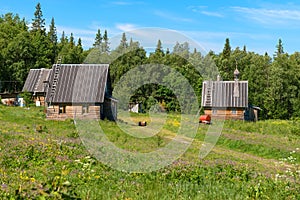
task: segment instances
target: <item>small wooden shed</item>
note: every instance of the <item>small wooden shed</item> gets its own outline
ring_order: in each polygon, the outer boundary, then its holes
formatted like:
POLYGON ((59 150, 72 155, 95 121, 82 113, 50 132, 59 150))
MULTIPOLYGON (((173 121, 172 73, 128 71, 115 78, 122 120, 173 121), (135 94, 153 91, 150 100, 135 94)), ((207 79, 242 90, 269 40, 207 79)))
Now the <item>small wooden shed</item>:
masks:
POLYGON ((48 81, 50 73, 51 73, 51 69, 47 69, 41 68, 43 69, 30 69, 30 70, 22 90, 22 92, 26 92, 25 91, 32 93, 33 95, 34 102, 38 105, 38 104, 45 105, 45 98, 47 90, 47 85, 44 83, 48 81))
POLYGON ((117 100, 112 97, 111 83, 109 73, 109 64, 54 64, 52 70, 52 72, 50 77, 48 90, 46 98, 47 106, 47 118, 50 119, 82 118, 101 119, 117 120, 117 100))
POLYGON ((202 99, 201 104, 204 109, 205 115, 210 115, 216 118, 232 119, 236 119, 243 120, 245 111, 248 107, 248 81, 239 81, 238 79, 239 73, 237 68, 234 73, 235 79, 234 81, 223 81, 219 80, 215 81, 204 81, 202 87, 202 99))

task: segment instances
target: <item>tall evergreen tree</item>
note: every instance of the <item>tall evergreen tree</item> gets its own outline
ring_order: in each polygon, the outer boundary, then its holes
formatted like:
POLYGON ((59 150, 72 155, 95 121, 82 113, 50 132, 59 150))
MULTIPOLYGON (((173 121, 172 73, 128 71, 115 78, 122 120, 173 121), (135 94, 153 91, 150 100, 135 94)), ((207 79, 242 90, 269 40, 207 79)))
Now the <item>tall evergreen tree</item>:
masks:
POLYGON ((75 46, 75 43, 73 33, 71 33, 70 38, 69 44, 71 49, 75 46))
POLYGON ((164 54, 162 46, 161 40, 159 39, 156 46, 155 53, 160 54, 164 55, 162 54, 164 54))
POLYGON ((164 62, 164 54, 162 46, 162 43, 160 39, 159 39, 157 43, 155 51, 152 54, 151 52, 148 60, 148 62, 152 64, 155 63, 159 63, 163 64, 164 62))
POLYGON ((280 38, 277 45, 276 44, 276 48, 275 57, 281 56, 279 55, 284 54, 283 46, 282 41, 280 38))
POLYGON ((51 63, 55 63, 56 58, 58 54, 58 49, 57 42, 58 44, 57 38, 57 34, 55 25, 54 18, 52 18, 51 23, 49 27, 48 37, 50 41, 49 47, 52 51, 51 59, 51 63))
POLYGON ((63 31, 60 39, 60 43, 63 44, 68 41, 67 40, 67 39, 65 35, 65 32, 63 31))
POLYGON ((222 53, 223 58, 228 59, 230 58, 231 52, 231 48, 229 38, 226 38, 224 47, 222 53))
POLYGON ((52 18, 51 23, 49 27, 49 30, 48 35, 50 39, 53 44, 57 45, 57 38, 58 40, 57 36, 57 32, 56 30, 54 18, 52 18))
POLYGON ((47 68, 51 67, 52 63, 53 55, 51 48, 48 47, 51 46, 51 42, 49 36, 48 38, 46 34, 45 23, 45 19, 43 19, 43 16, 40 3, 36 4, 36 9, 34 13, 34 18, 32 22, 31 40, 33 40, 31 42, 33 46, 33 53, 35 61, 33 68, 47 68))
POLYGON ((40 31, 44 33, 45 33, 45 18, 44 20, 41 8, 41 4, 39 3, 38 3, 35 8, 36 8, 35 12, 34 13, 34 19, 32 19, 32 30, 35 31, 40 31))
POLYGON ((107 30, 105 30, 103 35, 103 39, 102 48, 103 52, 109 53, 107 52, 111 51, 109 49, 109 40, 107 32, 107 30))
POLYGON ((124 32, 122 35, 121 41, 120 39, 120 43, 116 49, 116 51, 114 51, 114 57, 118 57, 124 53, 125 53, 128 47, 128 45, 126 35, 124 32))
POLYGON ((100 48, 102 43, 102 38, 103 40, 100 29, 98 29, 95 39, 95 41, 93 45, 93 47, 98 48, 100 48))
POLYGON ((119 45, 122 49, 126 49, 128 46, 126 35, 127 34, 123 33, 122 36, 120 43, 120 45, 119 45))
POLYGON ((222 52, 218 59, 217 58, 216 63, 220 72, 220 74, 223 80, 232 80, 233 78, 233 72, 236 65, 236 60, 231 58, 231 52, 232 52, 230 44, 229 38, 226 38, 224 47, 222 52))

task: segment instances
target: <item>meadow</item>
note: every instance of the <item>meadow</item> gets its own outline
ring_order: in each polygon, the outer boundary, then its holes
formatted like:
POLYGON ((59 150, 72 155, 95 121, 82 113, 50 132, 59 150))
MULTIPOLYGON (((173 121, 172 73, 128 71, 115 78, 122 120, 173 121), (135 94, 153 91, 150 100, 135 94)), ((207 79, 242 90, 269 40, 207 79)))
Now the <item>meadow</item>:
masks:
MULTIPOLYGON (((31 107, 28 109, 24 108, 0 106, 0 199, 7 199, 148 199, 300 199, 300 119, 286 121, 280 120, 269 120, 252 123, 240 121, 226 121, 221 135, 216 145, 204 159, 199 159, 199 150, 209 126, 200 124, 195 137, 190 146, 185 153, 171 164, 159 170, 148 173, 131 173, 117 170, 99 161, 94 155, 89 153, 82 141, 73 120, 56 121, 45 120, 44 108, 31 107)), ((165 124, 158 134, 145 138, 137 138, 124 133, 114 122, 103 121, 99 122, 108 139, 120 148, 135 152, 140 151, 149 152, 167 145, 179 129, 179 114, 172 113, 167 116, 165 124)), ((138 121, 149 120, 149 116, 145 114, 131 114, 134 124, 128 124, 134 129, 138 121)), ((182 136, 182 141, 191 139, 187 136, 182 136)), ((126 120, 120 122, 127 124, 126 120)))

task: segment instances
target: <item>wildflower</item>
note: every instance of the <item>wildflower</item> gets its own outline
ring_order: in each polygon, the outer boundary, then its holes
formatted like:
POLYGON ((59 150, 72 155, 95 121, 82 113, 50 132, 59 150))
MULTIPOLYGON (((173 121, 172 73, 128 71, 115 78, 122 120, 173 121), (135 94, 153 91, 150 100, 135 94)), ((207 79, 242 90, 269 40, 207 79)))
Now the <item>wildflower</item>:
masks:
POLYGON ((35 182, 35 178, 31 177, 33 178, 30 178, 30 182, 35 182))
POLYGON ((62 183, 62 185, 69 186, 72 184, 68 181, 66 181, 62 183))
POLYGON ((61 174, 63 175, 67 175, 69 172, 69 170, 62 170, 61 174))

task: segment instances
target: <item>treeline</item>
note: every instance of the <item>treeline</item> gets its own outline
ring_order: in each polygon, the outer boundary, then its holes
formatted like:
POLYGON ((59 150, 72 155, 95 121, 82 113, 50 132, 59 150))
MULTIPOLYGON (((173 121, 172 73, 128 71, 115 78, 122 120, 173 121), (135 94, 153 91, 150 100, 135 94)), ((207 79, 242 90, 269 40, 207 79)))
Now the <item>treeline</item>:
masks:
MULTIPOLYGON (((203 55, 195 49, 191 50, 188 43, 178 43, 171 49, 164 50, 162 42, 158 40, 155 51, 149 54, 145 51, 138 41, 128 40, 124 32, 119 45, 114 49, 110 49, 107 30, 102 33, 99 29, 95 35, 94 46, 87 50, 83 50, 80 38, 75 42, 73 34, 67 37, 64 33, 58 38, 53 17, 47 32, 40 4, 38 3, 30 26, 17 15, 9 13, 0 17, 0 92, 7 91, 21 90, 30 68, 49 68, 57 61, 58 57, 62 57, 62 63, 110 63, 110 74, 114 88, 125 73, 137 66, 146 65, 153 66, 162 64, 178 71, 187 79, 194 90, 200 104, 202 81, 206 79, 216 79, 217 68, 223 80, 233 80, 233 73, 236 67, 240 70, 241 80, 249 80, 249 103, 261 107, 260 118, 272 118, 289 119, 293 117, 300 117, 300 99, 299 95, 300 81, 300 52, 290 55, 284 52, 282 41, 279 39, 274 55, 263 55, 247 51, 246 47, 232 49, 229 39, 226 39, 222 53, 209 52, 207 55, 203 55)), ((142 102, 145 110, 149 109, 153 104, 157 104, 167 110, 180 111, 179 102, 172 90, 158 84, 149 84, 139 88, 131 98, 131 102, 142 102)), ((155 72, 151 72, 155 80, 155 72)), ((176 80, 172 81, 179 85, 176 80)))

